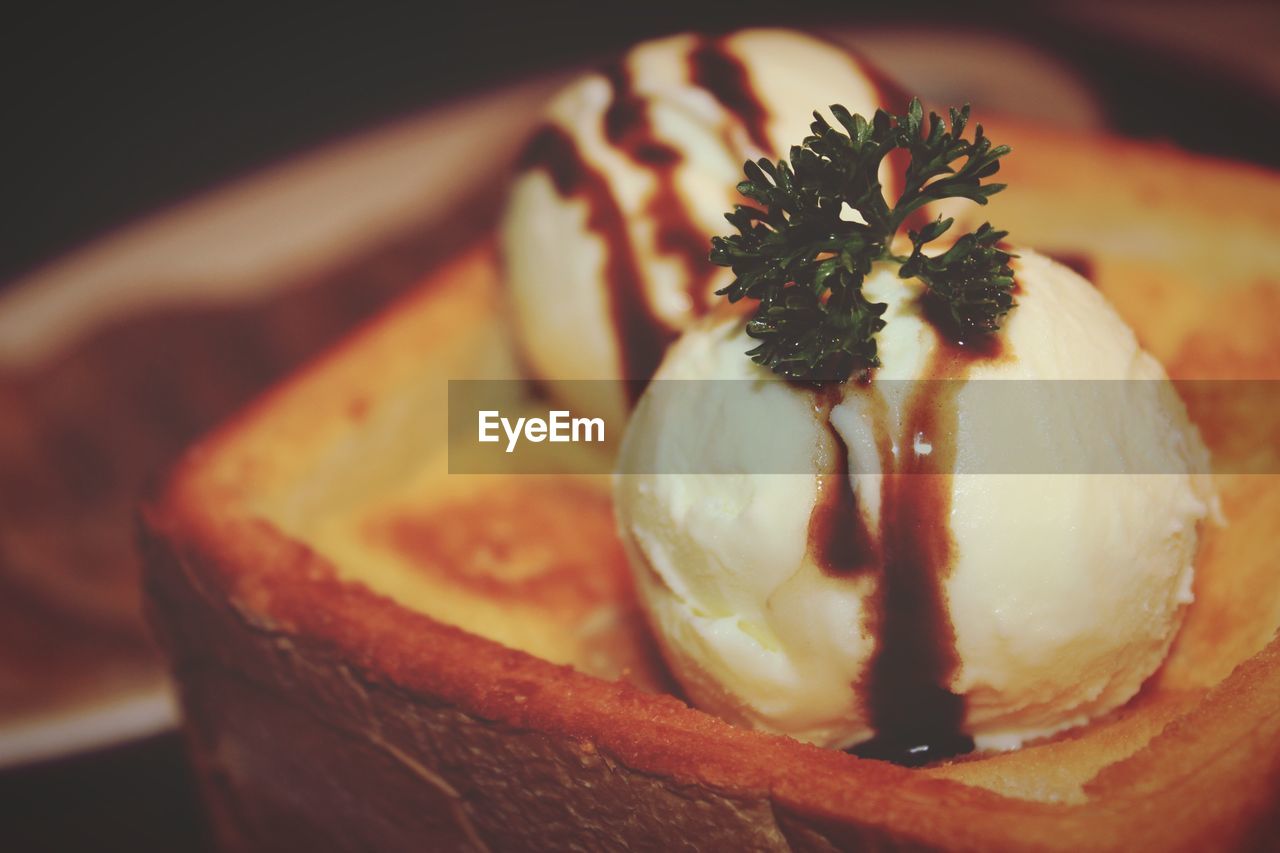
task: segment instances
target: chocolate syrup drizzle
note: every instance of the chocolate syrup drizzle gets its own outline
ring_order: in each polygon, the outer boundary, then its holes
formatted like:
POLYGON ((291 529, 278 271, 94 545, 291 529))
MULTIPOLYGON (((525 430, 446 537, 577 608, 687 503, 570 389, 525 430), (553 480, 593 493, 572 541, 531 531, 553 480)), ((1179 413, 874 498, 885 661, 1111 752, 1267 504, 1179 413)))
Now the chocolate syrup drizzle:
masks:
MULTIPOLYGON (((626 219, 604 177, 587 163, 566 131, 553 125, 546 125, 537 131, 524 150, 520 166, 527 169, 540 168, 548 173, 558 194, 565 199, 581 198, 587 203, 589 228, 599 235, 605 246, 606 269, 611 317, 618 343, 621 376, 627 379, 652 377, 666 348, 675 335, 653 312, 646 297, 644 280, 627 233, 626 219)), ((637 382, 627 382, 627 389, 634 399, 642 389, 637 382)))
POLYGON ((851 480, 848 447, 830 420, 830 411, 840 399, 837 387, 828 386, 815 393, 815 404, 820 422, 824 424, 833 448, 833 461, 829 471, 818 475, 818 497, 810 517, 808 528, 809 552, 822 570, 829 575, 848 576, 876 568, 880 562, 878 545, 859 509, 856 490, 851 480))
POLYGON ((769 115, 752 86, 746 66, 728 50, 724 38, 700 37, 689 59, 691 81, 712 95, 730 115, 737 117, 753 145, 766 155, 773 154, 767 131, 769 115))
POLYGON ((686 271, 686 287, 692 312, 698 316, 707 310, 710 281, 718 269, 709 260, 709 238, 696 223, 680 197, 676 184, 676 173, 684 158, 676 147, 657 138, 652 123, 647 99, 635 91, 632 77, 622 61, 608 64, 602 71, 612 86, 614 96, 604 118, 605 135, 609 142, 650 173, 654 181, 654 189, 648 201, 645 213, 656 226, 656 247, 659 253, 679 259, 686 271))
POLYGON ((1045 252, 1049 257, 1071 269, 1096 286, 1096 272, 1094 260, 1090 255, 1078 252, 1045 252))
MULTIPOLYGON (((633 402, 657 368, 666 347, 678 333, 656 315, 646 293, 644 277, 628 232, 626 215, 613 196, 603 175, 584 160, 570 136, 560 128, 548 124, 536 132, 521 157, 520 168, 546 170, 561 198, 581 198, 588 204, 588 227, 600 237, 607 248, 605 277, 610 297, 611 319, 619 349, 620 371, 633 402)), ((608 142, 653 176, 654 186, 644 213, 655 224, 657 252, 677 258, 685 268, 690 309, 696 316, 707 312, 710 284, 718 269, 708 261, 709 238, 695 222, 676 188, 676 173, 684 158, 679 149, 655 136, 647 99, 636 91, 628 67, 619 60, 601 69, 614 94, 603 118, 603 132, 608 142)), ((745 67, 716 41, 703 43, 690 58, 691 77, 734 111, 741 110, 743 121, 753 139, 761 139, 767 114, 750 87, 745 67)))
POLYGON ((973 750, 973 740, 964 733, 965 699, 947 689, 959 663, 944 588, 955 554, 950 528, 952 479, 956 463, 957 397, 973 363, 1003 357, 1003 339, 994 335, 968 340, 959 336, 947 317, 926 302, 922 313, 936 330, 938 343, 922 380, 916 383, 906 402, 895 455, 887 405, 873 384, 849 386, 867 397, 882 471, 878 536, 870 535, 848 472, 848 450, 830 422, 830 410, 838 400, 838 391, 818 391, 814 404, 836 446, 834 470, 819 476, 819 496, 809 523, 810 552, 821 570, 837 577, 875 571, 879 581, 868 602, 870 633, 876 637, 876 647, 864 677, 853 686, 863 698, 876 737, 852 750, 857 755, 916 766, 973 750))

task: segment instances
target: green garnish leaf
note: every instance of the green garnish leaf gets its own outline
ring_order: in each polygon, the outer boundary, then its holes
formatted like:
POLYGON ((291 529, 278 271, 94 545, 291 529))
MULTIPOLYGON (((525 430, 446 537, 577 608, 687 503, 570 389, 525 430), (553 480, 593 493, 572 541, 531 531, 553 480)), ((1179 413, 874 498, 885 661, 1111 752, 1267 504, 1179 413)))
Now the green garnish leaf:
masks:
POLYGON ((959 337, 994 333, 1014 305, 1011 255, 998 246, 1007 233, 986 225, 957 239, 946 252, 932 257, 922 249, 946 233, 954 221, 938 219, 908 234, 914 248, 908 257, 892 255, 891 242, 912 214, 927 204, 946 198, 962 198, 982 204, 1005 185, 982 182, 996 173, 1008 146, 993 146, 977 124, 971 141, 964 138, 970 107, 950 110, 948 123, 931 113, 926 124, 919 100, 913 98, 906 114, 899 117, 878 109, 870 121, 836 104, 830 108, 838 128, 815 111, 810 135, 783 160, 747 162, 738 191, 754 205, 737 205, 725 218, 739 233, 712 239, 711 262, 732 269, 736 279, 718 293, 735 302, 748 297, 760 301, 746 332, 760 343, 747 353, 753 360, 790 379, 811 382, 839 382, 879 366, 874 336, 884 325, 885 304, 869 302, 861 288, 875 261, 901 263, 900 277, 919 277, 927 287, 926 297, 944 309, 959 337), (896 148, 911 153, 900 196, 891 205, 880 182, 881 163, 896 148))
POLYGON ((1009 261, 1012 256, 998 246, 1007 234, 985 223, 972 233, 963 235, 943 254, 931 257, 922 254, 922 247, 947 230, 952 221, 939 219, 918 233, 909 231, 913 252, 898 271, 901 278, 919 277, 927 285, 929 298, 947 308, 952 328, 963 338, 997 332, 1001 320, 1014 306, 1013 294, 1014 277, 1009 261))

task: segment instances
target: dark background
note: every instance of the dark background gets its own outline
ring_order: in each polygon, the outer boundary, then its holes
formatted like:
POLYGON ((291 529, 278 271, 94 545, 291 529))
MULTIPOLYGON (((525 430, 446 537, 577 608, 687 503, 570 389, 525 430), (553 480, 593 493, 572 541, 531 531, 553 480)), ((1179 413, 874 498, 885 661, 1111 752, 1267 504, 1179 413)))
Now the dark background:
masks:
MULTIPOLYGON (((435 103, 543 70, 580 64, 645 37, 690 28, 713 30, 758 23, 814 25, 830 22, 881 24, 930 22, 1011 32, 1065 60, 1099 89, 1111 126, 1128 135, 1170 140, 1183 147, 1280 167, 1280 148, 1266 132, 1278 116, 1275 87, 1237 62, 1193 59, 1165 41, 1127 38, 1091 26, 1070 11, 1071 4, 854 3, 708 2, 532 2, 511 6, 472 1, 368 7, 291 4, 144 8, 118 5, 86 11, 49 7, 8 10, 0 18, 0 147, 4 178, 0 193, 0 285, 112 227, 297 151, 435 103)), ((177 734, 109 751, 0 774, 0 846, 12 850, 202 850, 209 844, 177 734)), ((1275 4, 1248 3, 1198 7, 1181 2, 1178 9, 1214 32, 1226 7, 1236 23, 1222 29, 1220 56, 1233 60, 1240 25, 1280 37, 1275 4)), ((1165 4, 1151 4, 1151 16, 1166 15, 1165 4)))
MULTIPOLYGON (((106 4, 84 11, 45 5, 5 13, 0 22, 0 91, 4 108, 0 146, 4 167, 0 283, 104 230, 308 146, 438 102, 541 70, 581 63, 645 37, 687 28, 730 28, 746 24, 935 23, 1012 32, 1068 61, 1100 87, 1113 125, 1127 134, 1168 138, 1185 147, 1280 165, 1280 148, 1262 130, 1262 118, 1276 116, 1276 92, 1220 62, 1193 61, 1156 41, 1137 44, 1092 26, 1067 3, 896 2, 892 3, 662 0, 617 3, 550 0, 509 5, 475 0, 378 5, 276 3, 146 7, 106 4)), ((1274 3, 1148 3, 1153 18, 1176 13, 1222 30, 1225 51, 1244 18, 1253 15, 1280 40, 1274 3)))

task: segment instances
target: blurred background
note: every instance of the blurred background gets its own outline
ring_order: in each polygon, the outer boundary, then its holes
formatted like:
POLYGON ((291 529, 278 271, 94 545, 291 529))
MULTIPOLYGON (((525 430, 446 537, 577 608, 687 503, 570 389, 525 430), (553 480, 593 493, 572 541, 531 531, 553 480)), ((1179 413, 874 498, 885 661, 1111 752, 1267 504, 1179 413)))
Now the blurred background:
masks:
MULTIPOLYGON (((132 520, 136 497, 183 445, 405 288, 461 239, 485 229, 500 199, 493 192, 472 199, 461 216, 453 197, 403 203, 411 214, 338 245, 314 231, 310 263, 237 267, 244 229, 285 230, 287 222, 267 214, 250 226, 222 223, 288 184, 316 184, 372 151, 389 151, 381 171, 351 166, 318 205, 301 202, 298 216, 324 222, 361 219, 363 174, 394 184, 395 165, 435 156, 430 146, 405 150, 385 142, 452 133, 474 104, 505 87, 532 87, 644 38, 689 29, 713 31, 755 24, 799 26, 849 41, 915 92, 1059 126, 1154 140, 1198 152, 1280 168, 1280 149, 1267 132, 1280 114, 1280 6, 1272 2, 853 3, 671 2, 612 4, 552 0, 525 4, 461 3, 317 8, 317 4, 140 8, 122 4, 81 13, 35 5, 6 14, 0 76, 6 110, 0 281, 0 829, 6 850, 204 850, 209 846, 165 683, 140 612, 132 520), (231 235, 190 250, 184 236, 198 219, 205 235, 231 235), (397 122, 402 130, 362 148, 367 133, 397 122), (231 181, 233 189, 212 206, 198 199, 231 181), (177 273, 183 259, 210 274, 177 273)), ((467 166, 496 186, 505 162, 485 162, 482 145, 467 166)))
MULTIPOLYGON (((1107 123, 1127 135, 1168 139, 1183 146, 1276 165, 1280 153, 1259 122, 1280 100, 1280 57, 1275 50, 1280 13, 1268 2, 1120 2, 896 3, 661 0, 622 4, 551 0, 531 4, 409 3, 363 8, 292 3, 122 10, 116 7, 72 15, 36 4, 7 18, 3 98, 12 122, 4 135, 6 228, 0 251, 0 279, 5 280, 110 227, 307 146, 502 82, 591 60, 641 38, 688 28, 722 28, 757 23, 805 26, 904 27, 944 30, 959 37, 977 31, 1011 35, 1071 67, 1098 93, 1107 123)), ((1007 63, 996 46, 973 48, 997 68, 1007 63)))

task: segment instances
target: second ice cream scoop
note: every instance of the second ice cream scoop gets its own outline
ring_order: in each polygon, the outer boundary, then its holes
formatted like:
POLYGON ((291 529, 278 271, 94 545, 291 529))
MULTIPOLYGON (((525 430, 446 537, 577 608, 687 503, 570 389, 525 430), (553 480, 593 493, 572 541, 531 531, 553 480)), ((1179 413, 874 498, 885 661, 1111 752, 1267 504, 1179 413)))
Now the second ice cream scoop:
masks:
MULTIPOLYGON (((641 44, 616 61, 568 86, 550 105, 545 122, 527 146, 501 228, 501 248, 517 326, 532 372, 544 379, 649 379, 671 341, 710 305, 714 291, 730 282, 728 272, 707 262, 711 236, 724 231, 724 212, 741 200, 735 191, 745 160, 782 155, 808 132, 814 106, 838 103, 870 116, 880 107, 902 111, 907 97, 846 50, 826 41, 793 31, 760 29, 713 37, 681 35, 641 44)), ((886 164, 882 178, 891 193, 902 175, 886 164)))

